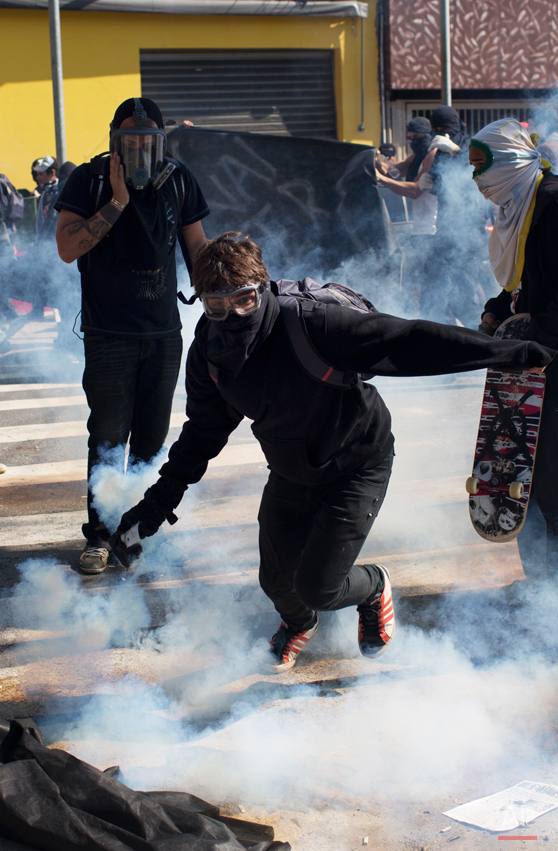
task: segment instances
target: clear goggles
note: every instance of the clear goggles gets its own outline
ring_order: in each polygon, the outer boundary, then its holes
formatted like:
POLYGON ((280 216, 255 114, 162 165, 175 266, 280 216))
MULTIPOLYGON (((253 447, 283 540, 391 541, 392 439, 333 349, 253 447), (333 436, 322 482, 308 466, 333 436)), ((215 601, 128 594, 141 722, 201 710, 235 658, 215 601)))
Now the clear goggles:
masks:
POLYGON ((148 128, 144 129, 139 128, 112 131, 110 145, 111 152, 119 153, 125 172, 125 177, 134 189, 143 189, 158 173, 163 164, 166 148, 167 139, 165 131, 148 128))
POLYGON ((248 316, 255 313, 261 305, 262 294, 265 289, 265 284, 249 284, 243 287, 232 289, 230 288, 202 293, 200 297, 205 315, 212 320, 223 321, 232 313, 241 316, 248 316))

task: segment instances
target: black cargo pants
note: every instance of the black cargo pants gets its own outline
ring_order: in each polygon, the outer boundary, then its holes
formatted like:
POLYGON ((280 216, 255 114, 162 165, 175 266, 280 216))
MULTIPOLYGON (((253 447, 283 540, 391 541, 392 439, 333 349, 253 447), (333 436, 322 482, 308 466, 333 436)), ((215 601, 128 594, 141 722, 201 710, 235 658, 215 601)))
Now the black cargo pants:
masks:
POLYGON ((315 611, 335 610, 362 603, 378 589, 378 571, 371 565, 358 565, 354 563, 360 552, 381 506, 388 486, 393 460, 393 451, 376 467, 359 469, 326 484, 316 485, 295 484, 272 472, 264 489, 258 517, 260 528, 260 585, 283 619, 292 627, 304 627, 312 621, 315 611))

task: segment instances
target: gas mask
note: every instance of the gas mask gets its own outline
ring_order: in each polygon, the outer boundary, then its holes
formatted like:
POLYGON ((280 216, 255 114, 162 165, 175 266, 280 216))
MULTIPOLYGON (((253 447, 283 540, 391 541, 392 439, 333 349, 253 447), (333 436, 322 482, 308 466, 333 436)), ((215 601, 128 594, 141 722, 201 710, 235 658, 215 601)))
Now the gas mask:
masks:
POLYGON ((143 108, 139 98, 135 98, 135 108, 133 114, 136 126, 128 129, 115 129, 111 123, 110 146, 110 151, 118 153, 124 167, 125 179, 134 189, 141 190, 150 183, 158 190, 175 168, 171 163, 164 163, 167 140, 166 132, 162 129, 146 127, 147 114, 143 108))

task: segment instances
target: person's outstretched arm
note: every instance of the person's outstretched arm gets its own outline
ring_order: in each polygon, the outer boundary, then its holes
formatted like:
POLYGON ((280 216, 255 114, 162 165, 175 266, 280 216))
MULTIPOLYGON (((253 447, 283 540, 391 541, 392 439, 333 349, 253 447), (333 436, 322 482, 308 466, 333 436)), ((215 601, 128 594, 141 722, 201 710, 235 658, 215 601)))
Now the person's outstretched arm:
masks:
POLYGON ((473 330, 422 320, 408 320, 380 313, 365 314, 335 306, 331 309, 304 311, 305 320, 311 338, 318 350, 329 363, 348 372, 359 372, 387 376, 414 376, 464 372, 488 367, 518 371, 545 367, 553 361, 556 351, 525 340, 498 340, 473 330))

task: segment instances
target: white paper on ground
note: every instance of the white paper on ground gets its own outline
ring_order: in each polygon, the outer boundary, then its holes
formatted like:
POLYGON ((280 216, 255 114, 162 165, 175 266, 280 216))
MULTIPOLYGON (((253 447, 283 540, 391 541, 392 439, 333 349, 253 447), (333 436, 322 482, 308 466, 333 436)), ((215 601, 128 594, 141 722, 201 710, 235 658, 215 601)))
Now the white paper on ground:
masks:
POLYGON ((454 808, 443 813, 454 820, 483 828, 495 832, 503 832, 515 829, 558 807, 558 786, 524 780, 514 786, 490 796, 485 797, 454 808))

